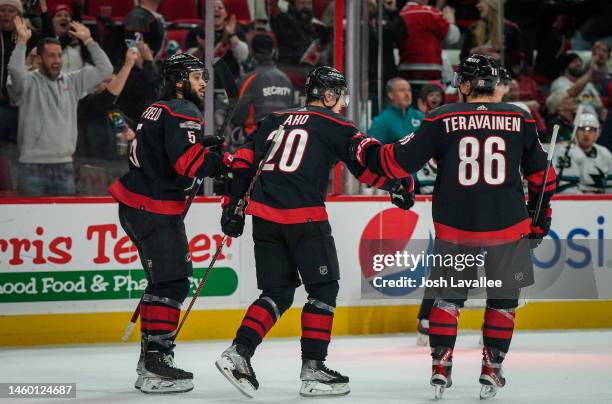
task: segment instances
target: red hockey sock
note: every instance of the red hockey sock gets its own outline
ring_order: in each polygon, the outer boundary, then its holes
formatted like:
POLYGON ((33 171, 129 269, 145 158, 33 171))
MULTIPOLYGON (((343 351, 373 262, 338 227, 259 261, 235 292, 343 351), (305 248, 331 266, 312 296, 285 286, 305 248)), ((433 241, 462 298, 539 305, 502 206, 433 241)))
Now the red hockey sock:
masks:
POLYGON ((248 309, 238 330, 235 338, 234 343, 246 346, 250 351, 252 355, 257 347, 262 341, 265 336, 274 325, 277 320, 277 316, 273 307, 268 301, 260 298, 253 303, 248 309))
POLYGON ((441 346, 454 348, 457 335, 457 327, 459 315, 460 314, 459 307, 455 304, 447 302, 443 300, 438 300, 432 309, 429 318, 429 331, 430 347, 437 347, 441 346))
POLYGON ((485 346, 495 348, 505 353, 508 352, 513 333, 515 322, 515 309, 498 309, 487 307, 485 313, 485 317, 483 329, 483 342, 485 346))
POLYGON ((302 351, 302 359, 309 359, 324 361, 327 355, 328 348, 331 338, 331 334, 333 323, 334 312, 316 306, 310 302, 304 306, 301 317, 302 333, 301 341, 302 351))

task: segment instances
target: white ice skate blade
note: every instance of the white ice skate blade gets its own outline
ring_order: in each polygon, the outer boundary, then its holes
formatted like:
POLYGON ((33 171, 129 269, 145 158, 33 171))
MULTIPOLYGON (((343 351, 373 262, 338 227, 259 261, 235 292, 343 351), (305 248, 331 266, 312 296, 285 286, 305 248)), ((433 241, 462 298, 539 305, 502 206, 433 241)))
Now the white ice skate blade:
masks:
POLYGON ((140 391, 146 394, 162 394, 183 393, 191 391, 194 387, 192 379, 175 380, 171 380, 158 377, 148 376, 144 376, 142 385, 140 391))
POLYGON ((248 398, 253 398, 256 393, 256 389, 248 380, 244 379, 237 380, 234 376, 231 370, 234 370, 234 365, 228 358, 222 357, 214 363, 217 368, 230 383, 239 390, 242 394, 248 398))
POLYGON ((336 383, 328 384, 317 381, 302 381, 302 385, 299 394, 304 397, 313 397, 336 396, 344 396, 350 393, 349 383, 336 383))
POLYGON ((141 390, 144 379, 142 375, 140 374, 139 373, 137 379, 134 384, 134 388, 139 389, 141 390))
POLYGON ((439 400, 442 399, 444 391, 445 391, 445 387, 444 387, 440 385, 435 385, 434 388, 434 398, 435 400, 439 400))
POLYGON ((429 336, 425 334, 418 333, 417 336, 416 345, 424 347, 429 346, 429 336))

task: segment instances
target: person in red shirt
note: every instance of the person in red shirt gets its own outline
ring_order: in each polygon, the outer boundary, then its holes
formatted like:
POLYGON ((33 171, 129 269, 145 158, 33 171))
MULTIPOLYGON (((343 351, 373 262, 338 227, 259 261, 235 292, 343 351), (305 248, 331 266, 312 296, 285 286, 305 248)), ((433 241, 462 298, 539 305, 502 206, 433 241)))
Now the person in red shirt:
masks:
POLYGON ((409 81, 415 94, 415 104, 420 94, 421 87, 431 81, 441 79, 443 63, 442 58, 442 44, 451 45, 457 43, 460 38, 460 32, 455 24, 454 9, 446 6, 442 11, 426 5, 428 0, 416 0, 407 2, 400 12, 400 16, 403 20, 406 26, 408 34, 400 48, 400 58, 399 75, 409 81))

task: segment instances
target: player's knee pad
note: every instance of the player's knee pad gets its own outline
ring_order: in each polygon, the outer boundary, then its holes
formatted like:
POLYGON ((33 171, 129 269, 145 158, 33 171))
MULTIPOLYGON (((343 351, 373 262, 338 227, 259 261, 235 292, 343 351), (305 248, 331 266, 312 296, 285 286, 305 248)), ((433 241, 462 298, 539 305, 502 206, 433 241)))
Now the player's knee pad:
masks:
POLYGON ((305 288, 308 293, 308 299, 312 304, 311 300, 317 301, 329 306, 334 307, 336 306, 336 299, 338 294, 339 288, 338 281, 332 281, 330 282, 305 285, 305 288))
POLYGON ((166 298, 171 299, 181 304, 187 296, 189 291, 189 282, 187 278, 182 278, 182 279, 165 282, 150 284, 150 289, 148 292, 149 294, 157 296, 161 298, 166 298))
POLYGON ((278 287, 276 288, 272 288, 264 289, 262 293, 259 298, 268 302, 272 308, 278 311, 280 317, 292 304, 294 299, 295 288, 291 287, 278 287))

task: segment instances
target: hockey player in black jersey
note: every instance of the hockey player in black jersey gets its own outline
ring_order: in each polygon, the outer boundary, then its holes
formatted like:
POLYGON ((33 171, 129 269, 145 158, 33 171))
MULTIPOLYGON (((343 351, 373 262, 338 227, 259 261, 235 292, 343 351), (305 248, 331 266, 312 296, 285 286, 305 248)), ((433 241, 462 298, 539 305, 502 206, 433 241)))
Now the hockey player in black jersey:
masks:
POLYGON ((193 272, 183 218, 186 207, 186 189, 193 184, 194 177, 213 177, 227 170, 222 156, 204 147, 207 140, 202 135, 202 118, 200 110, 208 77, 202 62, 189 54, 179 54, 168 59, 163 66, 164 81, 161 98, 145 110, 137 127, 135 139, 130 143, 129 172, 110 186, 109 191, 119 203, 120 224, 137 248, 148 282, 140 307, 141 319, 141 353, 137 367, 138 378, 134 386, 144 393, 166 393, 185 392, 193 389, 193 374, 176 367, 174 363, 174 340, 182 302, 188 294, 189 286, 188 278, 193 272))
POLYGON ((394 204, 407 210, 414 204, 413 181, 389 180, 364 168, 348 157, 348 146, 352 137, 359 133, 358 128, 337 113, 349 103, 345 78, 339 71, 330 67, 318 67, 309 73, 306 84, 307 105, 301 108, 273 113, 260 122, 251 142, 235 153, 232 169, 234 175, 229 202, 223 211, 221 223, 224 234, 233 237, 241 236, 245 217, 237 210, 260 161, 270 147, 269 156, 263 164, 245 212, 253 216, 253 234, 258 288, 263 291, 260 296, 248 309, 231 347, 226 350, 216 364, 218 368, 235 387, 248 397, 253 397, 258 387, 258 382, 252 369, 250 359, 266 334, 293 303, 295 289, 303 282, 309 298, 302 311, 302 361, 300 394, 304 396, 321 396, 344 395, 349 393, 348 377, 326 367, 325 361, 330 340, 339 284, 339 264, 325 205, 329 174, 338 161, 343 161, 351 172, 362 182, 390 191, 394 204), (285 128, 277 135, 280 125, 285 128))
MULTIPOLYGON (((429 345, 429 316, 435 302, 435 299, 431 298, 432 289, 426 287, 424 294, 417 316, 417 346, 425 346, 429 345)), ((499 66, 500 79, 493 94, 491 101, 495 103, 501 102, 508 90, 511 79, 509 73, 505 67, 499 66)), ((427 163, 429 166, 430 162, 427 163)))
MULTIPOLYGON (((436 236, 434 254, 455 256, 470 254, 474 256, 486 252, 485 267, 487 279, 501 281, 502 287, 488 288, 483 331, 483 364, 480 378, 482 399, 491 397, 505 384, 501 364, 510 346, 520 289, 533 283, 533 268, 529 253, 528 238, 540 239, 548 233, 551 220, 550 200, 555 188, 556 174, 551 167, 545 184, 546 154, 539 143, 534 119, 521 109, 512 105, 495 102, 494 93, 500 77, 497 62, 485 56, 473 55, 461 61, 454 83, 465 103, 444 105, 428 114, 418 130, 393 144, 382 145, 373 138, 356 137, 351 144, 351 154, 361 164, 373 172, 393 178, 401 178, 417 170, 432 157, 438 162, 438 170, 433 196, 432 214, 436 236), (543 189, 544 197, 537 223, 533 223, 538 195, 543 189), (529 184, 528 202, 525 206, 521 172, 529 184)), ((446 281, 449 286, 436 289, 436 300, 429 317, 429 328, 433 362, 431 383, 436 389, 436 398, 440 397, 444 389, 451 386, 452 359, 460 310, 467 297, 468 287, 452 287, 451 278, 468 280, 476 276, 476 265, 459 272, 452 267, 439 264, 433 267, 430 277, 446 281)))

